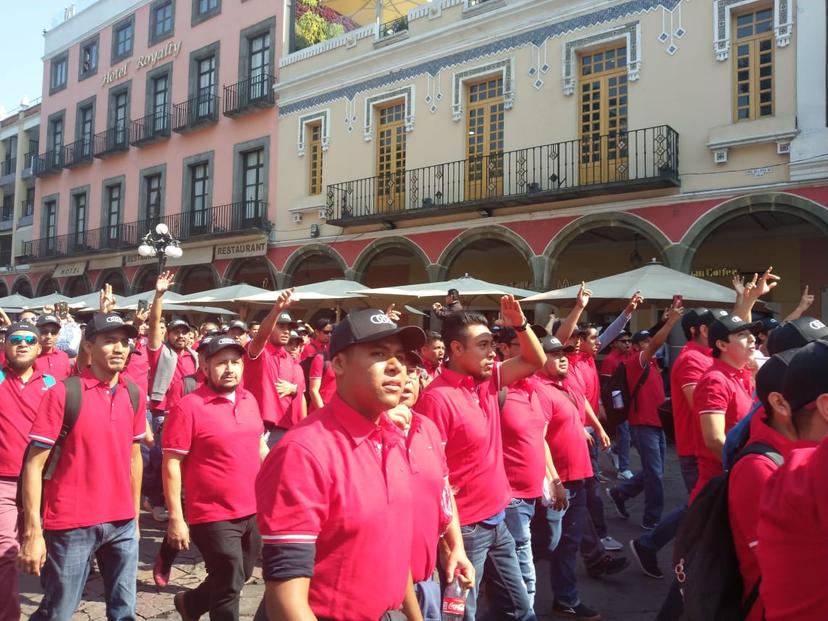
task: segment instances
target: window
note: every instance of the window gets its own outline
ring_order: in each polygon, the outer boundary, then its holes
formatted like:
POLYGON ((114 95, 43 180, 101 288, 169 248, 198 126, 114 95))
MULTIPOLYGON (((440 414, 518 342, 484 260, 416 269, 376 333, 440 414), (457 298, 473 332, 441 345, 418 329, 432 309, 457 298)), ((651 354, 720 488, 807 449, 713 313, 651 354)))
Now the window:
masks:
POLYGON ((773 9, 770 7, 746 13, 734 15, 735 46, 734 63, 734 121, 752 120, 774 115, 773 37, 773 9))
POLYGON ((191 25, 194 26, 221 13, 221 0, 192 0, 192 14, 191 25))
POLYGON ((53 199, 44 203, 45 221, 45 233, 47 250, 54 251, 56 243, 57 219, 57 203, 53 199))
POLYGON ((121 190, 121 184, 107 186, 106 191, 106 210, 107 234, 107 239, 111 242, 117 242, 120 237, 121 190))
POLYGON ((64 141, 64 126, 63 117, 50 120, 49 133, 49 148, 51 159, 50 166, 57 167, 62 166, 62 161, 64 141))
POLYGON ((321 122, 311 124, 307 127, 308 137, 307 141, 308 145, 309 165, 309 177, 308 194, 315 195, 322 193, 322 169, 323 163, 322 140, 322 126, 321 122))
POLYGON ((16 168, 16 155, 18 143, 18 139, 15 134, 5 141, 5 154, 2 169, 0 169, 0 176, 14 173, 16 168))
POLYGON ((93 41, 87 42, 81 46, 80 55, 80 80, 96 73, 98 66, 98 40, 97 38, 93 41))
POLYGON ((66 87, 68 70, 68 56, 65 54, 51 61, 51 74, 50 93, 53 93, 66 87))
POLYGON ((249 67, 250 101, 268 96, 268 79, 270 72, 270 36, 268 32, 259 36, 250 39, 249 46, 249 54, 248 65, 249 67))
POLYGON ((264 199, 264 149, 257 149, 242 154, 243 164, 243 193, 244 209, 243 216, 245 220, 251 220, 257 218, 260 214, 260 207, 261 203, 264 199))
POLYGON ((610 48, 584 53, 580 57, 580 183, 602 183, 627 179, 628 151, 626 138, 628 114, 627 85, 627 46, 617 44, 610 48))
POLYGON ((160 222, 161 212, 161 204, 162 178, 161 174, 153 174, 144 177, 145 189, 145 207, 144 211, 146 219, 152 223, 160 222))
POLYGON ((466 186, 466 200, 502 195, 503 175, 504 124, 504 110, 503 77, 497 77, 468 85, 467 93, 467 124, 466 155, 468 160, 466 186))
POLYGON ((193 233, 204 231, 208 224, 208 186, 209 182, 208 169, 208 164, 205 162, 191 166, 190 176, 191 180, 190 193, 191 217, 191 228, 193 233))
POLYGON ((91 105, 79 108, 79 138, 81 142, 81 152, 82 156, 87 157, 92 156, 94 127, 93 126, 93 107, 91 105))
POLYGON ((383 107, 378 110, 377 152, 376 156, 377 182, 377 211, 381 213, 399 210, 404 207, 405 189, 406 138, 404 119, 405 115, 405 103, 401 101, 383 107))
POLYGON ((74 244, 75 248, 83 248, 86 244, 87 216, 87 197, 86 193, 78 193, 73 196, 74 218, 73 226, 74 236, 74 244))
POLYGON ((172 0, 166 0, 156 4, 151 11, 150 40, 150 44, 168 37, 173 33, 174 23, 174 6, 172 0))
POLYGON ((113 121, 112 128, 114 131, 114 142, 113 146, 122 146, 126 144, 127 136, 127 129, 128 121, 127 114, 129 98, 129 93, 126 91, 122 91, 113 95, 113 121))
POLYGON ((14 199, 14 194, 8 194, 3 197, 2 210, 2 221, 10 221, 13 219, 14 199))
POLYGON ((164 74, 152 79, 152 128, 154 134, 164 133, 168 130, 169 120, 169 74, 164 74))
POLYGON ((26 196, 23 216, 32 216, 34 209, 35 191, 34 187, 26 189, 26 196))
POLYGON ((214 108, 215 104, 214 99, 216 80, 216 57, 213 55, 197 61, 197 97, 196 116, 200 119, 211 117, 214 113, 214 108))
POLYGON ((134 26, 134 22, 132 16, 128 20, 118 25, 114 28, 113 39, 113 63, 131 55, 133 50, 134 26))

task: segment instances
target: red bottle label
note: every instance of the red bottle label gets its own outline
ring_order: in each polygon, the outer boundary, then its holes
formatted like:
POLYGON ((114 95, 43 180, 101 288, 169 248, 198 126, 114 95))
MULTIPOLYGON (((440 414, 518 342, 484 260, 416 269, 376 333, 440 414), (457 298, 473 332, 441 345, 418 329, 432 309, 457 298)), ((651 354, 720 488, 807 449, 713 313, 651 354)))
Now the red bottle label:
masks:
POLYGON ((460 614, 461 615, 465 613, 465 598, 443 598, 442 603, 442 613, 460 614))

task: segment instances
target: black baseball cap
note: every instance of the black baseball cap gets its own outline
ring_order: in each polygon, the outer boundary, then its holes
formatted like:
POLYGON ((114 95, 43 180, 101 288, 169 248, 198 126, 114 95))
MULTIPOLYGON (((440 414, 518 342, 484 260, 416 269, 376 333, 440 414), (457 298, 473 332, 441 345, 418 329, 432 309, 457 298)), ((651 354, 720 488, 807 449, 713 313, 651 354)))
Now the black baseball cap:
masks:
POLYGON ((235 350, 242 356, 245 352, 245 348, 234 338, 229 336, 216 336, 208 343, 206 353, 207 358, 209 358, 221 351, 230 348, 235 350))
POLYGON ((538 324, 531 324, 529 327, 535 335, 539 340, 543 338, 548 335, 546 328, 538 324))
POLYGON ((315 320, 313 325, 314 329, 318 331, 322 331, 326 327, 332 323, 330 319, 326 317, 322 317, 324 318, 319 318, 315 320))
POLYGON ((779 327, 780 323, 777 319, 771 316, 765 316, 758 320, 759 325, 756 331, 758 333, 768 334, 769 333, 778 327, 779 327))
POLYGON ((652 337, 651 331, 646 330, 641 330, 633 334, 630 341, 634 344, 637 344, 646 339, 652 337))
POLYGON ((276 321, 277 324, 290 324, 294 328, 296 328, 298 324, 292 317, 288 311, 283 310, 279 314, 276 321))
POLYGON ((291 329, 289 335, 289 340, 300 340, 303 338, 302 337, 297 330, 295 330, 291 329))
POLYGON ((200 353, 204 351, 205 355, 207 351, 207 347, 211 341, 217 338, 218 334, 212 333, 214 334, 208 334, 203 337, 198 344, 198 348, 197 348, 200 353))
POLYGON ((782 324, 769 335, 767 345, 768 353, 775 354, 791 349, 798 348, 818 339, 828 339, 828 328, 821 320, 811 317, 801 317, 782 324))
POLYGON ((114 313, 95 313, 89 322, 87 322, 84 334, 85 340, 92 340, 98 335, 117 330, 124 330, 129 338, 137 338, 139 334, 138 329, 133 325, 125 322, 123 318, 118 314, 114 313))
POLYGON ((498 330, 493 332, 496 342, 504 344, 508 344, 517 337, 517 333, 513 327, 500 326, 498 330))
POLYGON ((712 348, 716 346, 716 341, 720 340, 727 341, 730 335, 747 330, 753 332, 757 327, 761 325, 761 322, 747 322, 737 315, 727 313, 718 317, 710 325, 708 331, 708 345, 712 348))
POLYGON ((410 350, 412 351, 406 351, 405 356, 406 360, 405 361, 407 366, 414 367, 423 367, 424 365, 422 357, 416 351, 410 350))
POLYGON ((234 320, 229 323, 228 327, 228 331, 232 329, 239 329, 246 332, 248 328, 246 322, 239 320, 234 320))
POLYGON ((611 343, 614 343, 620 339, 625 338, 631 339, 631 333, 626 329, 624 329, 615 337, 611 343))
POLYGON ((426 342, 425 334, 421 328, 414 326, 408 326, 400 327, 382 311, 378 309, 365 309, 352 312, 334 328, 330 341, 330 356, 332 357, 350 347, 357 344, 374 342, 392 336, 399 335, 406 350, 417 350, 426 342))
POLYGON ((782 393, 784 388, 784 384, 790 362, 799 349, 793 349, 770 357, 761 367, 756 374, 756 388, 757 396, 762 403, 767 407, 768 403, 767 399, 771 392, 777 392, 782 393))
POLYGON ((794 412, 817 399, 822 394, 828 393, 828 342, 816 340, 797 350, 789 364, 782 392, 794 412))
POLYGON ((7 327, 6 334, 10 335, 16 332, 28 332, 33 334, 39 337, 40 333, 38 327, 31 323, 27 321, 18 321, 13 323, 12 323, 7 327))
POLYGON ((682 327, 685 333, 689 333, 690 328, 694 327, 698 328, 702 326, 708 326, 714 321, 716 317, 712 311, 704 307, 697 307, 685 311, 682 315, 681 322, 682 327))
POLYGON ((56 315, 52 314, 46 314, 39 316, 36 320, 36 327, 42 327, 46 325, 57 325, 59 328, 61 325, 61 321, 56 315))
POLYGON ((542 338, 540 342, 543 350, 546 353, 554 353, 562 351, 566 349, 559 339, 553 335, 549 335, 542 338))
POLYGON ((177 329, 184 328, 188 332, 192 331, 192 327, 186 320, 182 319, 175 319, 167 324, 167 330, 170 331, 177 329))

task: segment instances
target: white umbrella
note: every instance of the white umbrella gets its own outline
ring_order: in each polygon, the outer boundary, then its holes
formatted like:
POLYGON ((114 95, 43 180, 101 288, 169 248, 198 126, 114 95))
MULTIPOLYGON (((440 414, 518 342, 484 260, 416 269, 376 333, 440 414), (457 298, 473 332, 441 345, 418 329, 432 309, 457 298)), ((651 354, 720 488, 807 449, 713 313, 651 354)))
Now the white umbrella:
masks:
POLYGON ((46 295, 30 299, 24 304, 24 308, 31 309, 39 309, 47 305, 53 305, 59 302, 65 302, 69 303, 73 299, 58 293, 53 293, 46 295))
MULTIPOLYGON (((361 292, 369 288, 353 280, 335 279, 295 287, 292 298, 298 303, 305 301, 318 301, 366 298, 361 292)), ((267 291, 267 292, 245 297, 235 298, 235 302, 240 304, 261 305, 271 306, 283 291, 267 291)))
POLYGON ((16 293, 0 298, 0 308, 8 312, 19 312, 30 305, 31 299, 16 293))
POLYGON ((227 286, 183 296, 176 301, 183 305, 205 306, 206 305, 227 308, 231 309, 236 307, 236 299, 269 292, 269 290, 243 283, 238 284, 227 286))
MULTIPOLYGON (((698 278, 664 266, 656 262, 652 262, 640 268, 589 282, 586 287, 593 293, 592 299, 612 299, 627 300, 638 291, 648 302, 671 301, 674 295, 681 295, 686 302, 701 303, 713 303, 733 304, 735 300, 735 290, 698 278)), ((574 300, 579 290, 580 284, 533 295, 522 302, 535 302, 561 300, 574 300)))
POLYGON ((457 289, 461 299, 465 304, 474 305, 485 301, 499 303, 498 298, 504 295, 512 295, 518 298, 524 298, 535 295, 534 291, 488 282, 465 275, 459 278, 438 282, 377 288, 359 291, 365 296, 392 298, 400 301, 413 300, 428 300, 443 301, 449 289, 457 289))

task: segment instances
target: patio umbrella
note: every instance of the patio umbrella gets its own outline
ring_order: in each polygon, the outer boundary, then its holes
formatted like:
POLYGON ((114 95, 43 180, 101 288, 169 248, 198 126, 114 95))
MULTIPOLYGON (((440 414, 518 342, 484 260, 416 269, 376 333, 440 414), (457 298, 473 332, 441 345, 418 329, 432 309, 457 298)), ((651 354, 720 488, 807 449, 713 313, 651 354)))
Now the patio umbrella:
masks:
MULTIPOLYGON (((335 279, 295 287, 293 296, 297 304, 308 301, 349 300, 362 299, 366 297, 360 292, 369 288, 353 280, 335 279)), ((235 302, 242 304, 248 304, 252 306, 271 306, 282 292, 283 291, 270 291, 250 296, 237 298, 235 302)))
POLYGON ((24 304, 24 308, 31 309, 39 309, 47 305, 53 305, 58 302, 65 302, 69 303, 73 299, 58 293, 50 294, 30 299, 24 304))
POLYGON ((428 301, 443 301, 449 289, 457 289, 462 302, 466 305, 472 306, 491 305, 498 306, 500 296, 511 294, 518 298, 524 298, 535 295, 534 291, 484 281, 466 275, 459 278, 439 282, 376 288, 359 291, 364 295, 372 297, 380 297, 392 301, 406 302, 411 300, 428 301))
POLYGON ((8 312, 19 312, 29 306, 31 299, 16 293, 0 298, 0 308, 8 312))
POLYGON ((242 283, 182 296, 175 302, 185 305, 218 307, 230 309, 234 309, 239 305, 234 301, 238 298, 248 297, 253 295, 269 293, 269 290, 242 283))
MULTIPOLYGON (((675 294, 682 295, 685 302, 704 303, 733 304, 735 300, 735 291, 730 288, 698 278, 664 266, 657 262, 652 262, 640 268, 588 282, 587 286, 593 293, 592 299, 628 300, 638 290, 647 302, 658 302, 671 301, 675 294)), ((533 295, 522 302, 533 302, 573 300, 578 292, 580 284, 533 295)))
POLYGON ((324 0, 319 4, 324 8, 330 9, 351 20, 360 26, 364 26, 376 22, 384 23, 407 16, 409 11, 429 2, 431 0, 324 0))

